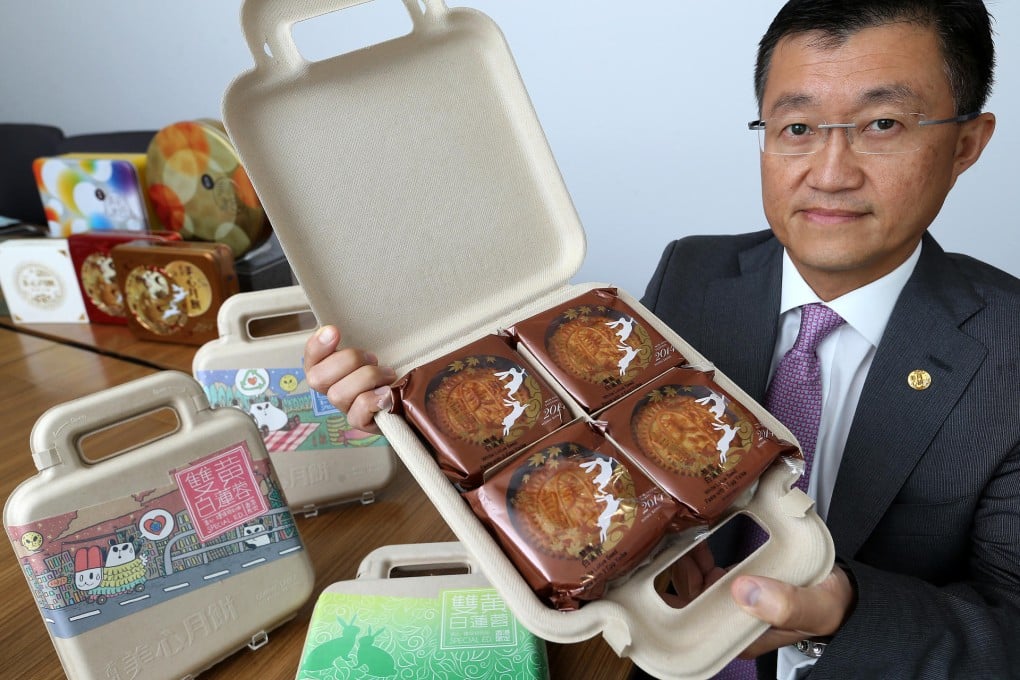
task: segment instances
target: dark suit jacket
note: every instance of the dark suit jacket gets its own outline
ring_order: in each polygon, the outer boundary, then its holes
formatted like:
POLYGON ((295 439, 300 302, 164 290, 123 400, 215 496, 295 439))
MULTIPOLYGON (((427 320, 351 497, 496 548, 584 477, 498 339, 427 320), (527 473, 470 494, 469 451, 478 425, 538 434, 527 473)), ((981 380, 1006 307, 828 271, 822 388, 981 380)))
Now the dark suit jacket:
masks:
MULTIPOLYGON (((1020 678, 1020 280, 969 257, 945 253, 929 235, 925 235, 920 260, 897 302, 867 378, 838 473, 827 522, 840 560, 857 584, 857 606, 813 670, 811 678, 1020 678), (907 375, 915 369, 924 369, 933 377, 931 387, 921 392, 908 387, 907 375)), ((738 236, 690 237, 668 245, 642 302, 758 401, 763 400, 777 331, 781 284, 782 246, 767 231, 738 236)))

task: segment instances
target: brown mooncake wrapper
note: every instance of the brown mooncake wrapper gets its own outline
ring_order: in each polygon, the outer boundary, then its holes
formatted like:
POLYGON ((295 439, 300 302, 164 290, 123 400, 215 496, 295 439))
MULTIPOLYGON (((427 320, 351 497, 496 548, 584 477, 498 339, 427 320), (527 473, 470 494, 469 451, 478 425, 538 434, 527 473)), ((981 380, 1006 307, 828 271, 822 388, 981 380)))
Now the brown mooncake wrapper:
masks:
POLYGON ((590 414, 628 393, 672 367, 687 363, 681 353, 618 296, 616 290, 607 288, 593 290, 513 325, 508 332, 540 362, 590 414))
POLYGON ((439 466, 450 480, 463 491, 480 485, 485 471, 534 442, 568 423, 573 418, 567 407, 555 392, 511 346, 509 337, 489 335, 446 355, 414 369, 394 385, 396 411, 402 410, 405 417, 431 445, 439 466))
POLYGON ((487 526, 535 593, 557 610, 572 610, 603 595, 608 583, 628 574, 648 557, 667 532, 679 506, 589 422, 578 420, 550 437, 522 452, 476 490, 463 494, 478 517, 487 526))
POLYGON ((799 450, 791 444, 778 438, 743 405, 719 386, 713 379, 713 373, 686 368, 674 368, 598 415, 609 436, 661 486, 683 505, 682 514, 709 523, 719 519, 740 495, 752 485, 772 462, 782 455, 801 457, 799 450))

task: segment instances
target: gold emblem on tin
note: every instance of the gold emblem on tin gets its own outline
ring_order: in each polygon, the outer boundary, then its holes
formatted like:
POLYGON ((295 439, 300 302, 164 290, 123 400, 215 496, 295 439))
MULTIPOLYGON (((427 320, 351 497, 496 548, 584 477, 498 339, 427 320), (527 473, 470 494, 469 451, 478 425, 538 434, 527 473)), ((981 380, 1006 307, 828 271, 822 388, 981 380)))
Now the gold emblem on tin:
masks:
POLYGON ((58 309, 66 298, 64 283, 59 274, 46 265, 33 262, 27 262, 17 268, 14 280, 19 293, 25 301, 35 307, 46 310, 58 309))
MULTIPOLYGON (((125 280, 124 289, 127 306, 134 318, 146 329, 158 335, 170 335, 177 332, 188 323, 189 318, 202 316, 212 305, 212 286, 202 270, 187 261, 173 261, 164 268, 139 266, 130 271, 125 280)), ((194 332, 207 332, 209 328, 201 329, 197 323, 194 328, 194 332)))
POLYGON ((931 375, 926 371, 922 369, 916 369, 908 374, 907 382, 912 389, 919 391, 925 390, 931 386, 932 380, 931 375))

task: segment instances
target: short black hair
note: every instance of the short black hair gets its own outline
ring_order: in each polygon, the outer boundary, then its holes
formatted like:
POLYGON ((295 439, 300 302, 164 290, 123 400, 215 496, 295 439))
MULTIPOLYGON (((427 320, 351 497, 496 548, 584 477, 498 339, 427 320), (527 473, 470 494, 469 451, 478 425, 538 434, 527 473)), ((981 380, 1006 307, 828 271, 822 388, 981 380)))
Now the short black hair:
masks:
POLYGON ((755 94, 761 111, 766 80, 774 51, 781 39, 796 34, 820 32, 828 45, 837 46, 859 31, 896 22, 907 22, 935 28, 958 115, 982 111, 990 93, 994 79, 995 55, 991 24, 992 18, 982 0, 789 0, 778 13, 760 41, 754 77, 755 94))

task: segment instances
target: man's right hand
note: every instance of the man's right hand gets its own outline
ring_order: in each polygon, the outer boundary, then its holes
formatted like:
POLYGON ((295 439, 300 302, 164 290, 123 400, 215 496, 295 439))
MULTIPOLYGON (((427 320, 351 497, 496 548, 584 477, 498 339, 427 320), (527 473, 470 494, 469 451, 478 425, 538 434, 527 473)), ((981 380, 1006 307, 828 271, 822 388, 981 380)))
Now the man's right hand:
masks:
POLYGON ((395 370, 388 366, 380 366, 375 355, 364 350, 353 348, 337 349, 341 336, 339 329, 331 324, 318 329, 306 343, 303 362, 307 383, 313 389, 325 395, 332 405, 344 412, 352 427, 371 432, 379 432, 374 422, 375 413, 389 408, 392 404, 389 386, 396 378, 395 370))

